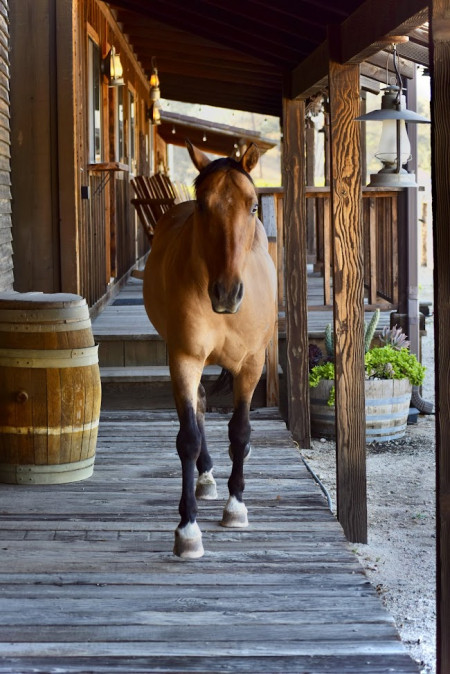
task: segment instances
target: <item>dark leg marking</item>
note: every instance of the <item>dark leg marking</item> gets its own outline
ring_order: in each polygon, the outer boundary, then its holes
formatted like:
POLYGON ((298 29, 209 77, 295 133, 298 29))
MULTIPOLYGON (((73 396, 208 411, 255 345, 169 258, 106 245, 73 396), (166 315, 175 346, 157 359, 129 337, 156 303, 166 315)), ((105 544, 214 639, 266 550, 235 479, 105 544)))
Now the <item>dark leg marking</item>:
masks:
POLYGON ((248 525, 247 510, 243 502, 243 494, 245 486, 243 468, 245 456, 248 451, 251 429, 249 421, 249 409, 246 403, 242 401, 235 410, 229 424, 230 454, 233 459, 232 471, 228 483, 229 492, 230 496, 225 506, 221 523, 223 526, 234 527, 245 527, 248 525))
POLYGON ((180 527, 185 526, 189 522, 194 522, 197 514, 197 506, 194 492, 195 464, 200 454, 202 441, 195 414, 192 407, 188 406, 180 418, 180 428, 176 442, 177 451, 181 461, 182 467, 182 493, 179 507, 179 511, 181 518, 180 527))
POLYGON ((204 553, 201 532, 196 521, 197 505, 194 489, 195 465, 201 450, 201 435, 193 408, 189 404, 180 416, 180 428, 177 438, 176 444, 182 467, 182 493, 179 506, 181 520, 175 532, 174 554, 180 557, 188 559, 195 559, 201 557, 204 553))
POLYGON ((208 452, 205 434, 204 419, 206 408, 206 395, 204 387, 200 384, 198 390, 197 417, 197 423, 201 436, 201 448, 199 457, 196 464, 199 475, 197 481, 195 493, 197 499, 211 500, 217 498, 217 490, 216 483, 212 474, 213 466, 213 462, 208 452))

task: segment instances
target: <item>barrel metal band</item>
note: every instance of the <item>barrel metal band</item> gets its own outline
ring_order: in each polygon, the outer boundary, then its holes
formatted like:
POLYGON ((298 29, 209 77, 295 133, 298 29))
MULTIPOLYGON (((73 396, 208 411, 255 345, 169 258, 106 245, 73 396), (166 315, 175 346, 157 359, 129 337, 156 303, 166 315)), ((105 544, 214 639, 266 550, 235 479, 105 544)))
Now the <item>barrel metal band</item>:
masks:
POLYGON ((93 473, 95 456, 71 463, 35 465, 36 464, 10 464, 0 463, 0 481, 11 484, 60 484, 82 480, 90 477, 93 473))
POLYGON ((0 434, 5 435, 29 435, 58 436, 66 434, 71 435, 97 429, 99 425, 99 420, 97 419, 78 426, 49 427, 23 426, 0 426, 0 434))
POLYGON ((98 345, 79 349, 52 350, 6 349, 0 349, 0 366, 6 367, 29 368, 56 368, 79 367, 94 365, 98 363, 98 345))
POLYGON ((51 309, 22 309, 18 310, 10 309, 0 309, 0 323, 42 323, 56 321, 56 322, 65 321, 70 321, 89 318, 89 310, 86 304, 78 307, 67 307, 51 309))
POLYGON ((15 333, 44 333, 67 332, 74 332, 74 331, 91 329, 91 322, 90 318, 82 320, 76 319, 78 320, 65 319, 59 323, 53 322, 43 323, 36 322, 20 323, 8 322, 4 323, 0 322, 0 333, 14 332, 15 333))

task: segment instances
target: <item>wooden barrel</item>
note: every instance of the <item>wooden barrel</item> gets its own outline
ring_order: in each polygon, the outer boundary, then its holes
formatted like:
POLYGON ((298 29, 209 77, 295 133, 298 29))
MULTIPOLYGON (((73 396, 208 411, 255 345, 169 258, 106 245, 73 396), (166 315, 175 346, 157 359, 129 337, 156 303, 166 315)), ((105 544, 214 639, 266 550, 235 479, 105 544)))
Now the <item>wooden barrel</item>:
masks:
POLYGON ((5 292, 0 294, 0 482, 19 484, 44 484, 73 482, 90 477, 93 472, 100 411, 101 389, 98 361, 98 347, 94 343, 88 307, 85 300, 79 295, 5 292))
POLYGON ((327 403, 330 393, 331 386, 334 386, 334 380, 321 380, 317 387, 310 388, 310 409, 311 431, 312 437, 327 438, 336 438, 335 421, 335 409, 334 405, 330 406, 327 403))
MULTIPOLYGON (((365 389, 366 443, 391 441, 404 437, 406 430, 412 388, 408 378, 399 380, 365 380, 365 389)), ((335 407, 327 405, 330 389, 335 381, 322 380, 316 388, 310 388, 311 430, 312 437, 335 438, 335 407)))
POLYGON ((365 385, 366 435, 367 442, 385 442, 401 438, 405 435, 411 398, 412 387, 408 379, 394 380, 366 380, 365 385))

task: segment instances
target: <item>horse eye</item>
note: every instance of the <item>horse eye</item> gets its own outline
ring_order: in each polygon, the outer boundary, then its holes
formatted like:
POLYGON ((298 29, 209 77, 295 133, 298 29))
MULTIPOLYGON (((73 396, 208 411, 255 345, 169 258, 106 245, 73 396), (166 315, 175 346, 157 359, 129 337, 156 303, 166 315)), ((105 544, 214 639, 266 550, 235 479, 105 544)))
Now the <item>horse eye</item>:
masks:
POLYGON ((252 215, 256 215, 258 211, 258 205, 257 203, 252 206, 251 213, 252 215))

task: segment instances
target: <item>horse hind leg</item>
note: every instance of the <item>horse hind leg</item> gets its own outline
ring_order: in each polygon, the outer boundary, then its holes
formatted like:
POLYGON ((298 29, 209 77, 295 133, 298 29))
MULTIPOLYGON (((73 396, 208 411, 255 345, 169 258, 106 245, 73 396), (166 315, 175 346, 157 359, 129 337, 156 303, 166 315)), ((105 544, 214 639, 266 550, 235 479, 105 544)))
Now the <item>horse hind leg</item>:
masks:
POLYGON ((197 465, 198 475, 196 486, 195 495, 197 499, 208 500, 212 500, 217 499, 217 488, 215 480, 213 476, 213 463, 208 451, 205 434, 204 419, 206 408, 206 395, 204 387, 200 384, 198 390, 197 415, 197 423, 201 436, 201 445, 200 454, 196 464, 197 465))

